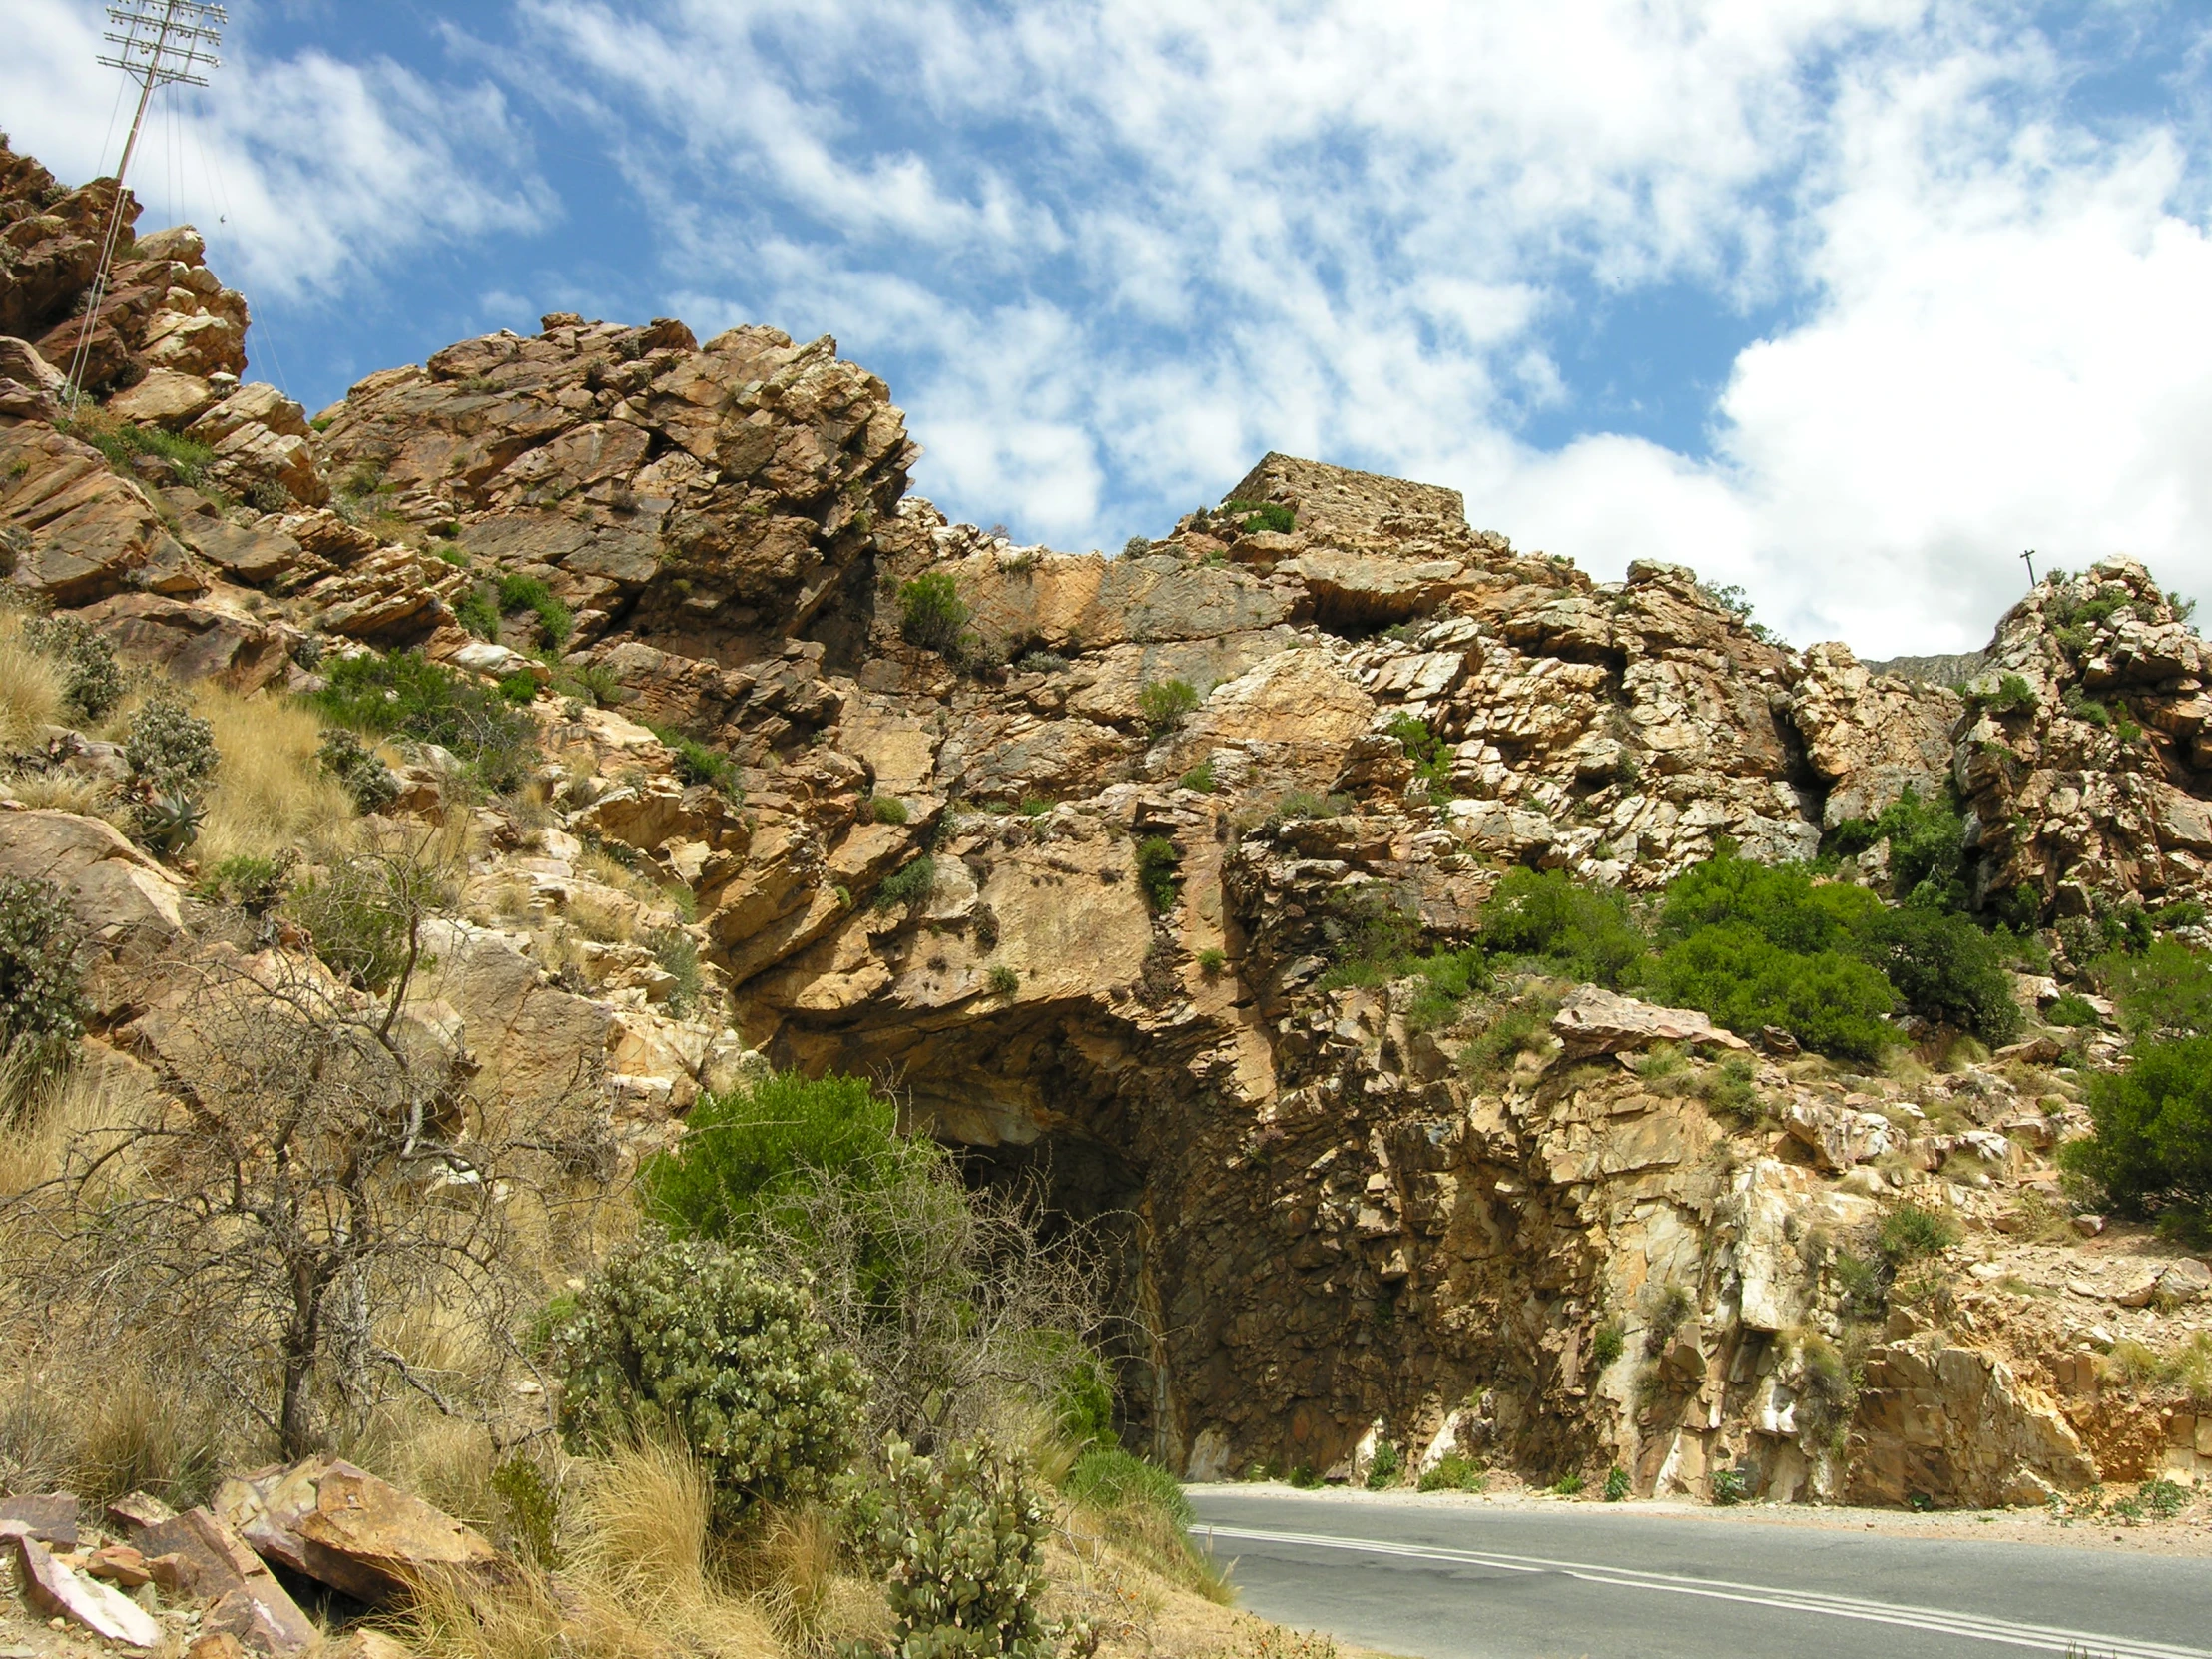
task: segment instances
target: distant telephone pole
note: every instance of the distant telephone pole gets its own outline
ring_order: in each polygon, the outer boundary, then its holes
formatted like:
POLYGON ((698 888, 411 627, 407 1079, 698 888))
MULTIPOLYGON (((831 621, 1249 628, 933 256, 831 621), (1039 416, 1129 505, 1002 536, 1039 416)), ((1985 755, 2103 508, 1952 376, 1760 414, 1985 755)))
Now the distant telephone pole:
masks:
POLYGON ((2032 562, 2034 550, 2030 549, 2023 552, 2020 556, 2026 563, 2031 588, 2035 585, 2035 579, 2032 562))
POLYGON ((208 83, 201 70, 221 67, 214 52, 228 19, 224 6, 187 0, 124 0, 105 9, 111 26, 103 38, 116 49, 95 59, 100 65, 119 69, 141 85, 141 92, 116 174, 116 194, 102 244, 100 259, 68 374, 72 410, 81 405, 85 371, 123 217, 125 181, 152 97, 159 87, 179 83, 204 88, 208 83))

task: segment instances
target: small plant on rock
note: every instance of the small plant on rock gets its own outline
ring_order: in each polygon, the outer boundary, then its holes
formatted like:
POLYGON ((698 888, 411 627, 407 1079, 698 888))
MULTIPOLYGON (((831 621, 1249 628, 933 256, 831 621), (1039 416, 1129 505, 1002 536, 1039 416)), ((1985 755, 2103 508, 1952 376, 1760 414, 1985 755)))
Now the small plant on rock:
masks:
POLYGON ((1154 911, 1163 912, 1173 906, 1179 893, 1180 873, 1180 854, 1172 840, 1162 836, 1152 836, 1139 843, 1136 855, 1138 879, 1154 911))
POLYGON ((1173 731, 1200 705, 1199 693, 1189 682, 1179 679, 1169 679, 1144 686, 1139 693, 1140 713, 1149 732, 1156 738, 1173 731))
POLYGON ((1618 1463, 1609 1468, 1603 1487, 1603 1500, 1610 1503, 1622 1502, 1630 1496, 1632 1491, 1631 1480, 1627 1470, 1618 1463))
POLYGON ((892 797, 877 796, 870 799, 868 806, 868 815, 874 823, 891 826, 905 825, 909 820, 909 811, 904 802, 892 797))
POLYGON ((850 1463, 863 1382, 851 1357, 830 1347, 802 1287, 770 1277, 752 1257, 704 1240, 648 1239, 617 1254, 558 1317, 551 1338, 565 1374, 561 1409, 563 1434, 577 1446, 609 1446, 656 1427, 676 1434, 700 1461, 711 1479, 718 1522, 736 1526, 762 1505, 796 1504, 827 1493, 830 1481, 850 1463))
POLYGON ((1187 771, 1179 780, 1179 787, 1207 794, 1213 793, 1218 787, 1215 773, 1210 761, 1204 761, 1187 771))
POLYGON ((1446 1453, 1420 1474, 1417 1484, 1421 1492, 1445 1490, 1480 1491, 1485 1483, 1485 1475, 1472 1460, 1456 1451, 1446 1453))
POLYGON ((1197 963, 1202 973, 1209 977, 1218 977, 1226 967, 1226 953, 1218 947, 1210 947, 1199 951, 1197 959, 1197 963))
POLYGON ((1878 1248, 1894 1266, 1901 1267, 1937 1256, 1960 1240, 1961 1234, 1957 1223, 1947 1215, 1913 1203, 1900 1204, 1885 1218, 1879 1234, 1878 1248))
POLYGON ((1746 1501, 1750 1494, 1749 1475, 1739 1467, 1716 1467, 1711 1477, 1712 1502, 1721 1506, 1732 1506, 1746 1501))
POLYGON ((932 855, 922 854, 882 881, 874 898, 874 908, 880 911, 926 903, 935 886, 935 865, 932 855))
POLYGON ((1020 986, 1020 975, 1014 968, 1003 964, 992 966, 986 977, 987 987, 991 994, 1008 998, 1018 993, 1020 986))
POLYGON ((962 632, 972 613, 959 596, 953 578, 945 572, 929 572, 899 587, 900 636, 908 645, 947 656, 957 652, 962 632))

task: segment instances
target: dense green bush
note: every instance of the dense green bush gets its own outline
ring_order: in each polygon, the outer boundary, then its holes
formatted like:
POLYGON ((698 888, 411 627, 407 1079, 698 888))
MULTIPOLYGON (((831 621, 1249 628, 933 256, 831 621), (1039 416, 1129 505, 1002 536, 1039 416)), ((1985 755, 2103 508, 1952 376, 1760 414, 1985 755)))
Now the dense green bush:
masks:
POLYGON ((873 903, 875 910, 886 911, 898 907, 926 903, 935 889, 935 866, 933 857, 925 853, 909 862, 884 880, 877 888, 873 903))
POLYGON ((365 856, 344 859, 304 883, 282 901, 282 910, 306 930, 321 961, 359 988, 373 992, 386 990, 407 965, 415 923, 425 911, 447 898, 426 869, 395 859, 365 856))
POLYGON ((1665 949, 1644 971, 1641 988, 1660 1002, 1700 1009, 1733 1031, 1755 1033, 1769 1024, 1787 1030, 1802 1044, 1821 1052, 1859 1060, 1875 1059, 1898 1038, 1884 1018, 1896 1008, 1897 994, 1883 974, 1865 962, 1832 949, 1806 954, 1782 948, 1748 925, 1708 925, 1665 949))
POLYGON ((1532 958, 1559 973, 1608 985, 1618 985, 1649 947, 1634 923, 1625 898, 1615 890, 1578 884, 1563 871, 1537 872, 1515 868, 1499 882, 1484 913, 1480 932, 1482 946, 1491 954, 1532 958))
POLYGON ((893 1443, 886 1456, 886 1495, 873 1552, 888 1564, 886 1592, 894 1623, 891 1642, 897 1659, 1052 1659, 1058 1633, 1041 1615, 1050 1513, 1017 1463, 983 1441, 954 1447, 939 1458, 920 1457, 903 1443, 893 1443))
POLYGON ((609 1446, 641 1432, 671 1431, 688 1445, 713 1483, 716 1519, 727 1528, 745 1522, 760 1505, 785 1505, 821 1496, 852 1460, 863 1382, 851 1357, 830 1347, 801 1285, 769 1276, 752 1257, 707 1240, 647 1238, 612 1257, 554 1321, 551 1342, 562 1369, 561 1427, 574 1447, 609 1446))
MULTIPOLYGON (((2122 1023, 2131 1035, 2139 1037, 2165 1032, 2196 1036, 2212 1036, 2212 964, 2205 956, 2172 939, 2158 939, 2139 955, 2115 954, 2098 961, 2097 970, 2118 1005, 2122 1023)), ((2081 1011, 2090 1015, 2088 1019, 2070 1018, 2070 1023, 2095 1024, 2094 1011, 2082 1000, 2081 1011)))
POLYGON ((83 1030, 85 1008, 76 954, 85 936, 62 890, 51 881, 0 876, 0 1057, 27 1043, 42 1063, 58 1061, 83 1030))
POLYGON ((1959 1242, 1962 1234, 1957 1222, 1947 1214, 1912 1203, 1899 1204, 1886 1216, 1878 1235, 1878 1249, 1893 1266, 1903 1266, 1938 1255, 1959 1242))
POLYGON ((322 732, 317 749, 318 764, 347 794, 357 811, 365 815, 381 812, 398 798, 399 782, 362 737, 344 727, 329 727, 322 732))
POLYGON ((1849 856, 1888 839, 1891 845, 1890 866, 1893 890, 1899 899, 1944 908, 1963 909, 1966 897, 1964 874, 1964 823, 1960 815, 1944 801, 1924 802, 1910 786, 1874 820, 1849 819, 1832 828, 1824 839, 1824 851, 1849 856))
POLYGON ((1206 794, 1212 794, 1218 786, 1216 776, 1210 760, 1202 762, 1188 770, 1179 780, 1179 787, 1206 794))
POLYGON ((1248 532, 1264 530, 1286 534, 1291 532, 1295 524, 1295 508, 1278 503, 1233 499, 1225 502, 1220 510, 1238 519, 1242 529, 1248 532))
POLYGON ((1475 1462, 1457 1451, 1445 1453, 1419 1475, 1417 1485, 1421 1492, 1445 1490, 1480 1491, 1486 1483, 1485 1474, 1475 1462))
POLYGON ((669 751, 678 779, 688 786, 711 786, 733 800, 742 800, 743 794, 738 765, 728 754, 674 729, 650 726, 656 737, 669 751))
POLYGON ((526 610, 533 613, 538 621, 541 645, 556 651, 563 647, 574 632, 574 618, 569 606, 561 600, 538 578, 512 572, 500 574, 497 584, 498 607, 503 614, 512 614, 526 610))
POLYGON ((894 797, 878 796, 870 798, 866 805, 867 815, 874 823, 891 826, 903 825, 909 822, 909 811, 904 802, 894 797))
POLYGON ((2196 1235, 2212 1227, 2212 1036, 2142 1044, 2124 1072, 2095 1074, 2088 1081, 2086 1095, 2096 1134, 2067 1144, 2060 1153, 2066 1167, 2096 1186, 2113 1209, 2133 1217, 2170 1216, 2196 1235))
POLYGON ((1157 738, 1176 729, 1188 715, 1197 709, 1200 699, 1195 687, 1180 678, 1146 684, 1139 692, 1140 713, 1150 733, 1157 738))
POLYGON ((63 712, 77 722, 88 724, 101 720, 123 699, 124 677, 112 645, 95 628, 73 615, 30 617, 22 626, 20 637, 27 648, 52 658, 61 666, 63 712))
POLYGON ((939 1164, 946 1155, 930 1140, 899 1135, 894 1107, 861 1078, 833 1074, 813 1080, 795 1072, 779 1072, 748 1088, 701 1097, 688 1116, 686 1135, 670 1149, 654 1156, 640 1173, 645 1213, 677 1237, 703 1237, 731 1242, 745 1241, 769 1217, 790 1226, 801 1213, 787 1201, 801 1190, 828 1181, 854 1181, 863 1189, 881 1189, 902 1181, 916 1168, 939 1164))
POLYGON ((1180 882, 1180 853, 1171 839, 1163 836, 1151 836, 1140 842, 1135 852, 1138 880, 1152 908, 1158 913, 1173 907, 1178 895, 1180 882))
POLYGON ((1993 1048, 2016 1039, 2023 1019, 1998 941, 1965 916, 1910 903, 1869 916, 1858 928, 1856 952, 1886 974, 1912 1013, 1963 1029, 1993 1048))
POLYGON ((900 637, 914 647, 948 655, 956 653, 961 635, 972 613, 959 596, 952 576, 943 572, 929 572, 899 587, 900 637))
POLYGON ((325 687, 309 699, 329 721, 372 735, 399 735, 445 748, 461 760, 484 787, 502 793, 521 788, 539 761, 537 724, 499 693, 429 661, 416 651, 342 659, 328 667, 325 687))
POLYGON ((1196 1517, 1174 1474, 1136 1456, 1109 1438, 1087 1445, 1060 1485, 1071 1499, 1101 1510, 1141 1506, 1163 1513, 1180 1527, 1188 1527, 1196 1517))

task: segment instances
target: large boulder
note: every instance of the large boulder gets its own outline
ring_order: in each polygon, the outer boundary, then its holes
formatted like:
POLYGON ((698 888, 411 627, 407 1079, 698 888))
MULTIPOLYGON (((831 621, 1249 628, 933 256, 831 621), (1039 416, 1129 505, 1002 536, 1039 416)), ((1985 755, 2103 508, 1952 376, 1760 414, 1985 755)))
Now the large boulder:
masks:
POLYGON ((264 1557, 374 1607, 406 1597, 426 1579, 443 1574, 471 1575, 497 1573, 506 1562, 487 1540, 463 1523, 356 1466, 333 1456, 313 1456, 295 1464, 273 1466, 222 1483, 214 1502, 222 1519, 264 1557))
POLYGON ((1883 1504, 1930 1502, 1937 1506, 1979 1508, 2044 1502, 2055 1490, 2076 1490, 2100 1478, 2097 1465, 2056 1406, 2026 1386, 2004 1361, 1982 1351, 1952 1346, 1936 1332, 1872 1349, 1852 1428, 1851 1501, 1883 1504))
POLYGON ((1700 1011, 1661 1007, 1615 993, 1593 984, 1584 984, 1567 994, 1552 1022, 1552 1029, 1563 1045, 1563 1057, 1571 1060, 1597 1054, 1629 1052, 1663 1042, 1746 1052, 1751 1045, 1713 1022, 1700 1011))

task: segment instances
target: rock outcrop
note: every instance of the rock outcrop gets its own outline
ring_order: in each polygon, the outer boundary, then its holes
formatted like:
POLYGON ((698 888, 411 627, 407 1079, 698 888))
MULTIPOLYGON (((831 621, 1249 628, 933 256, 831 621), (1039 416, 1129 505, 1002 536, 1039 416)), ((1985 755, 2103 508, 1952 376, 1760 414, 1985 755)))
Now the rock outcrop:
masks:
MULTIPOLYGON (((207 459, 181 464, 56 426, 52 379, 104 203, 0 151, 0 332, 1 519, 15 588, 78 613, 140 662, 242 691, 307 685, 323 654, 407 647, 530 697, 545 755, 526 802, 469 806, 429 745, 398 757, 401 819, 474 826, 457 914, 437 920, 422 1019, 515 1093, 591 1092, 628 1157, 677 1135, 691 1100, 771 1064, 898 1078, 915 1127, 966 1147, 979 1177, 1034 1173, 1059 1205, 1121 1240, 1120 1289, 1147 1338, 1132 1354, 1128 1437, 1194 1476, 1339 1463, 1375 1431, 1536 1472, 1619 1462, 1640 1491, 1708 1491, 1723 1467, 1770 1495, 1991 1502, 2076 1484, 2138 1453, 2067 1391, 2080 1321, 2005 1344, 2032 1309, 1891 1336, 1868 1353, 1857 1398, 1835 1381, 1855 1315, 1835 1267, 1907 1188, 1988 1233, 2079 1123, 2070 1082, 2024 1099, 2021 1067, 2115 1056, 2103 1034, 1907 1084, 1800 1069, 1697 1016, 1536 981, 1504 988, 1528 1026, 1517 1049, 1481 1048, 1473 1011, 1438 1017, 1413 982, 1349 984, 1332 971, 1380 939, 1466 942, 1504 871, 1533 866, 1643 895, 1729 843, 1764 861, 1813 857, 1828 832, 1914 794, 1962 805, 1972 903, 2037 926, 2082 917, 2212 895, 2212 750, 2201 643, 2140 566, 2120 559, 2037 585, 1953 685, 1771 639, 1682 568, 1639 562, 1616 584, 1469 526, 1455 492, 1270 454, 1214 508, 1115 558, 1012 545, 905 493, 916 450, 884 385, 823 340, 552 317, 366 377, 315 419, 243 374, 244 304, 207 274, 188 230, 139 239, 93 328, 106 420, 175 431, 207 459), (947 579, 965 619, 927 649, 906 639, 901 595, 922 576, 947 579), (564 605, 570 632, 501 597, 498 577, 564 605), (681 988, 655 936, 700 955, 698 989, 681 988)), ((0 810, 0 868, 61 879, 107 953, 100 1032, 161 1057, 144 959, 208 931, 183 882, 108 827, 69 813, 0 810)), ((1884 886, 1879 846, 1841 874, 1884 886)))

